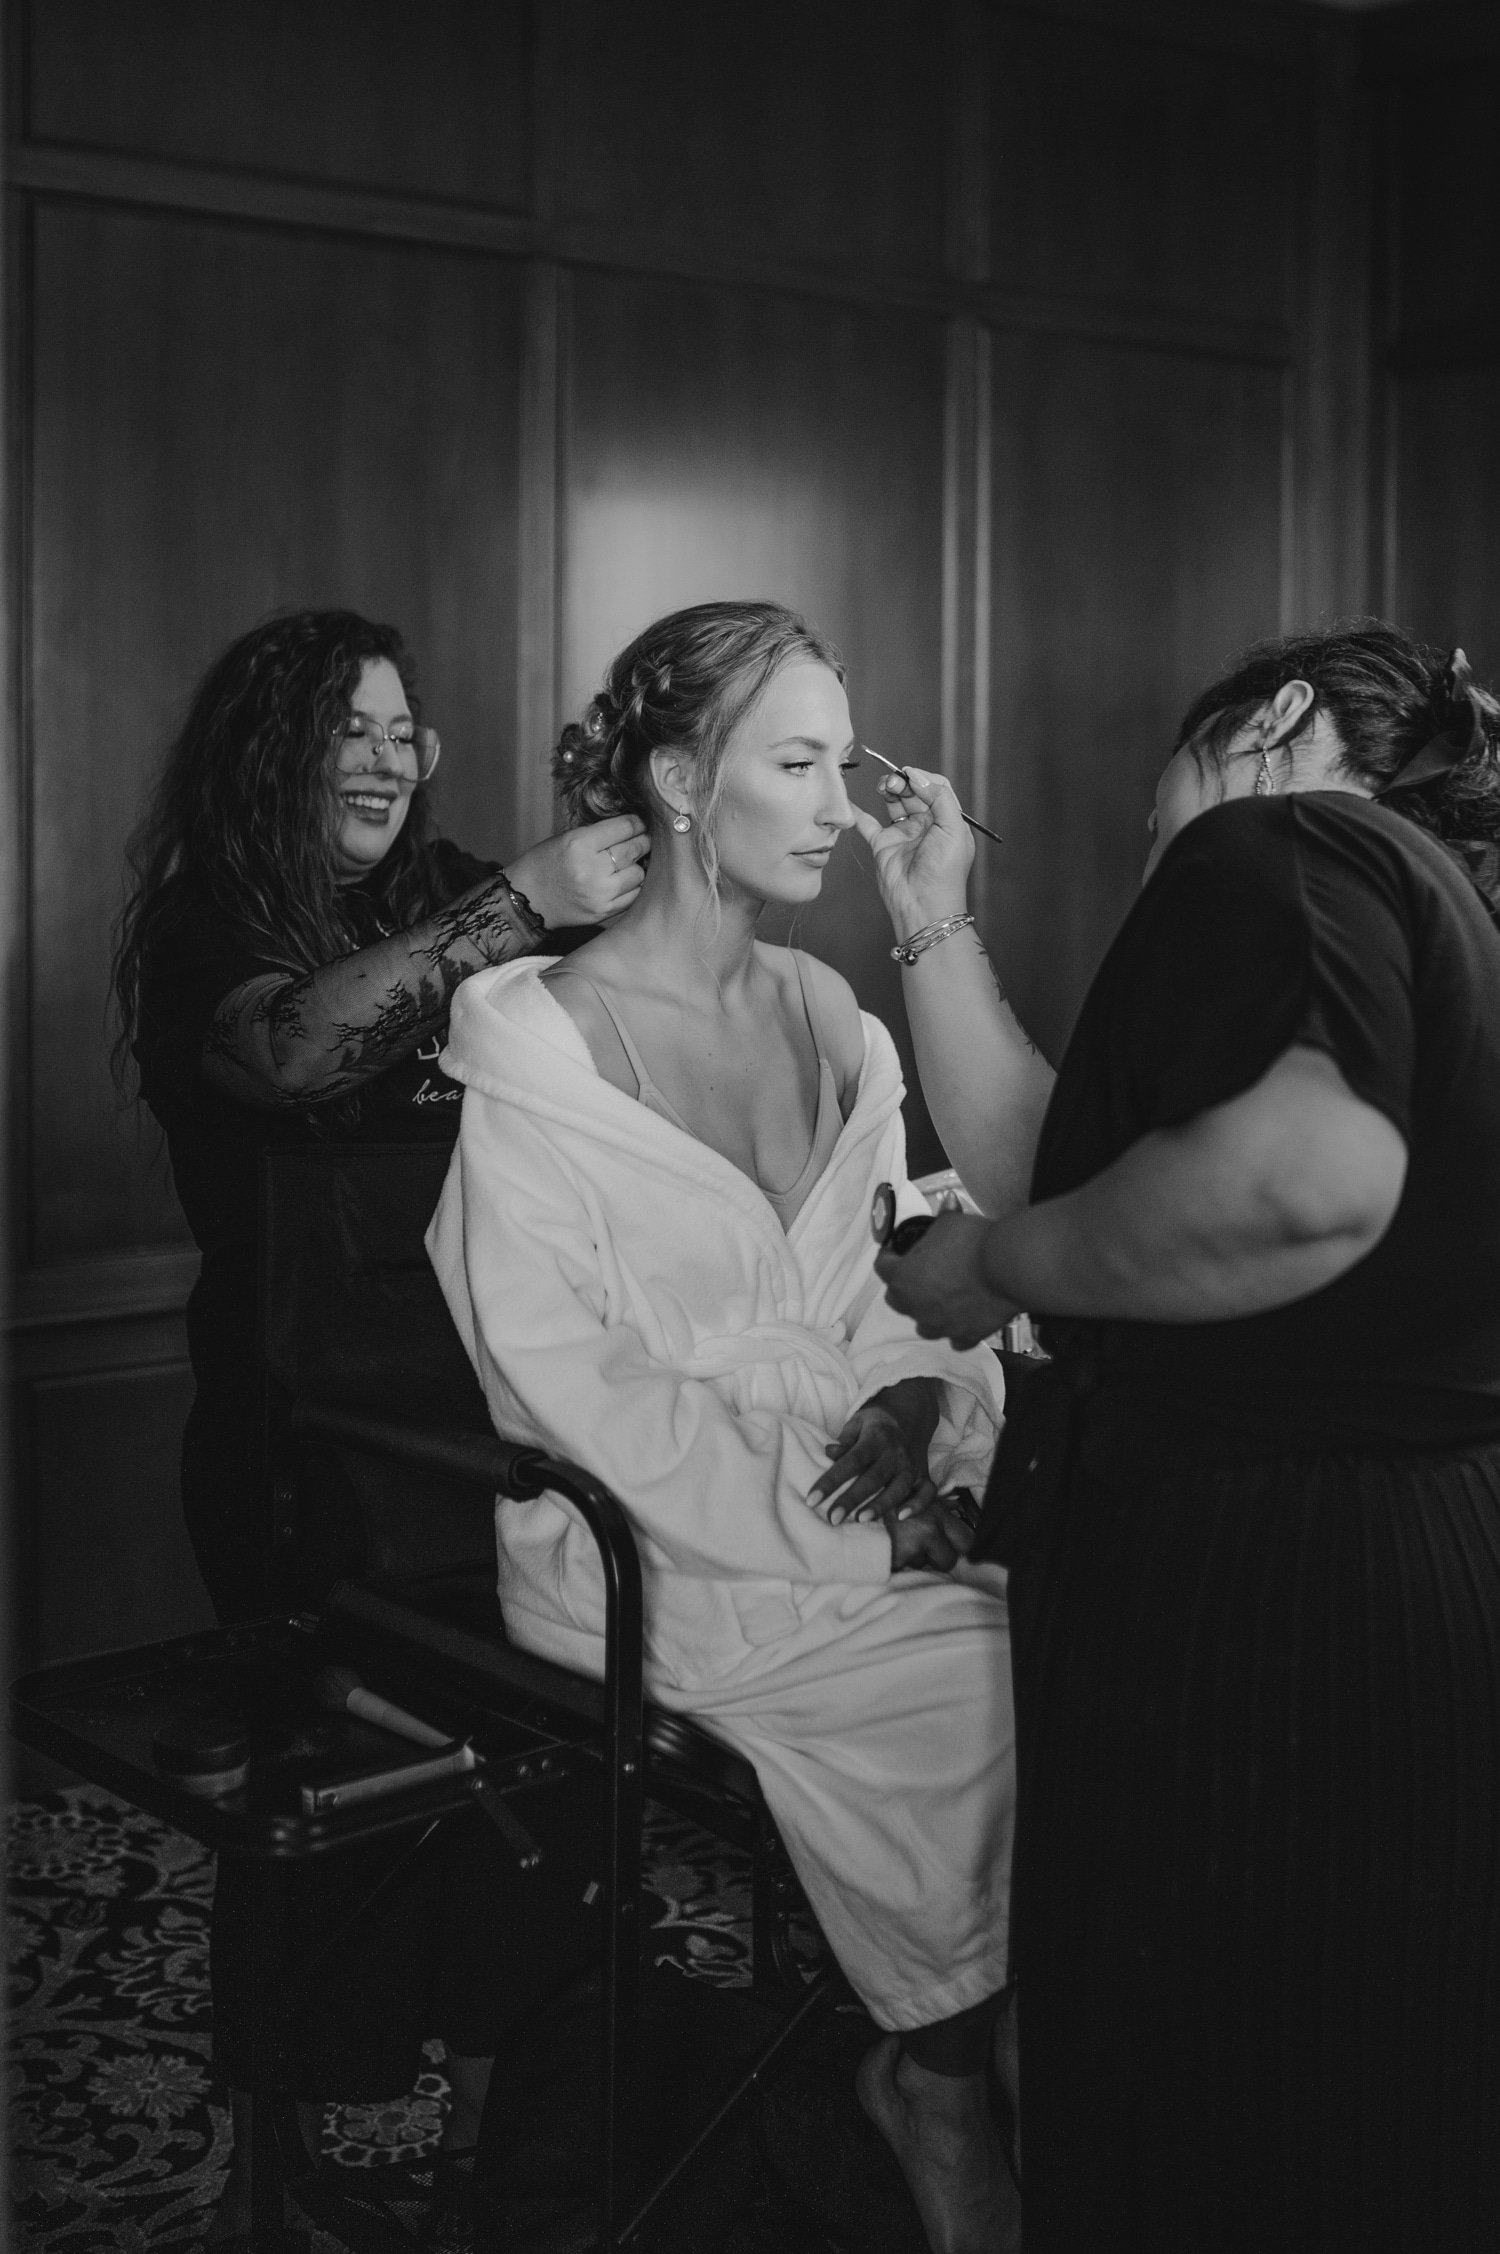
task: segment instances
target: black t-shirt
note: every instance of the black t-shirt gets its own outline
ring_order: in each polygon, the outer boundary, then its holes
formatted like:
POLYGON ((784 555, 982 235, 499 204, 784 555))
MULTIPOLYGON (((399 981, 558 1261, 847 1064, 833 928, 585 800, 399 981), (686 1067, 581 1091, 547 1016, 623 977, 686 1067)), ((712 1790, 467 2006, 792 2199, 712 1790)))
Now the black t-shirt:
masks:
POLYGON ((1173 841, 1114 942, 1087 997, 1056 1084, 1040 1141, 1032 1193, 1037 1202, 1081 1186, 1139 1139, 1244 1093, 1293 1042, 1326 1050, 1355 1094, 1390 1118, 1408 1144, 1408 1174, 1394 1220, 1378 1245, 1334 1283, 1286 1307, 1230 1321, 1197 1324, 1048 1322, 1046 1341, 1062 1354, 1096 1343, 1106 1379, 1221 1438, 1226 1454, 1269 1448, 1444 1448, 1500 1438, 1500 934, 1469 878, 1442 845, 1400 817, 1352 794, 1329 792, 1235 801, 1200 815, 1173 841))
MULTIPOLYGON (((166 1135, 177 1193, 195 1240, 205 1254, 205 1273, 223 1255, 254 1259, 259 1157, 267 1149, 293 1147, 324 1137, 385 1143, 456 1139, 462 1090, 437 1067, 441 1035, 431 1035, 409 1056, 336 1103, 289 1108, 238 1101, 215 1088, 202 1071, 201 1057, 210 1021, 227 996, 245 982, 279 970, 224 915, 209 888, 185 882, 168 938, 154 950, 146 966, 137 1054, 143 1095, 166 1135)), ((444 839, 425 847, 427 895, 436 911, 494 874, 500 864, 475 859, 444 839)), ((369 878, 341 893, 357 950, 392 934, 369 878)))

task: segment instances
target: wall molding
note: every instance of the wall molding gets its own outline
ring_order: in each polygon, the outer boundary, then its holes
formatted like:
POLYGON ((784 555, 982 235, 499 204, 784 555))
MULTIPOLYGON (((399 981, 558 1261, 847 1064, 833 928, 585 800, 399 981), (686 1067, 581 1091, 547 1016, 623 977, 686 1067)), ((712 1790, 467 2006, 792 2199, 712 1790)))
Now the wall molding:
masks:
POLYGON ((86 1324, 136 1319, 180 1312, 198 1275, 201 1256, 194 1246, 161 1250, 134 1250, 97 1259, 53 1264, 19 1271, 13 1281, 9 1328, 16 1332, 35 1332, 86 1324))
POLYGON ((1199 310, 1157 309, 1007 290, 971 276, 902 274, 707 254, 698 245, 661 231, 614 231, 445 202, 386 197, 373 193, 32 142, 11 150, 4 173, 8 187, 39 198, 147 210, 460 252, 799 296, 864 308, 945 318, 966 312, 993 325, 1176 353, 1279 365, 1293 357, 1294 335, 1288 323, 1199 310))
POLYGON ((519 837, 545 836, 552 828, 555 802, 546 758, 558 735, 559 408, 560 346, 565 280, 556 266, 537 260, 528 270, 525 301, 519 427, 518 615, 516 829, 519 837))
POLYGON ((1418 328, 1397 335, 1386 348, 1385 364, 1390 374, 1398 376, 1448 374, 1495 364, 1500 358, 1500 318, 1426 328, 1418 328))

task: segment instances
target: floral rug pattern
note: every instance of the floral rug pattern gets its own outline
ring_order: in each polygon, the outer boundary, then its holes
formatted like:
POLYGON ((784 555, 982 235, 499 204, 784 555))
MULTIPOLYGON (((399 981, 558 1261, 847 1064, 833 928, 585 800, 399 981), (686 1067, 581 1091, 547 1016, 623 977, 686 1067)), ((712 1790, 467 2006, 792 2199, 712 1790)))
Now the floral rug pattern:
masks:
MULTIPOLYGON (((14 2254, 130 2254, 195 2245, 229 2163, 229 2125, 225 2092, 209 2076, 208 1922, 214 1862, 204 1847, 94 1787, 82 1786, 16 1805, 8 1828, 8 2006, 14 2254)), ((749 1877, 745 1860, 680 1820, 654 1809, 648 1818, 647 1903, 653 1957, 721 1986, 742 1985, 749 1974, 749 1877)), ((329 2107, 324 2136, 324 2159, 365 2170, 427 2154, 438 2145, 447 2094, 439 2045, 411 2093, 399 2104, 329 2107)), ((332 2254, 338 2242, 317 2232, 314 2254, 332 2254)))

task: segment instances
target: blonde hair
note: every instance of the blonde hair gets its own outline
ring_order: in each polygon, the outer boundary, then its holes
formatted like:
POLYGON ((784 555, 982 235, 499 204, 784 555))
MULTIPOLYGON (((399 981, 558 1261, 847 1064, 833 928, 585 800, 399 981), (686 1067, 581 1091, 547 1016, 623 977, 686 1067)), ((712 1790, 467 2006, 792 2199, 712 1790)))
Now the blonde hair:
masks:
POLYGON ((666 813, 650 779, 649 760, 653 750, 672 749, 687 754, 689 803, 695 819, 695 845, 713 897, 717 901, 718 858, 713 826, 722 795, 724 759, 729 740, 775 674, 788 663, 803 660, 826 665, 842 684, 846 673, 837 648, 788 607, 768 601, 724 601, 693 606, 658 619, 616 656, 580 721, 565 727, 553 757, 553 775, 573 826, 635 812, 652 832, 661 830, 666 813))

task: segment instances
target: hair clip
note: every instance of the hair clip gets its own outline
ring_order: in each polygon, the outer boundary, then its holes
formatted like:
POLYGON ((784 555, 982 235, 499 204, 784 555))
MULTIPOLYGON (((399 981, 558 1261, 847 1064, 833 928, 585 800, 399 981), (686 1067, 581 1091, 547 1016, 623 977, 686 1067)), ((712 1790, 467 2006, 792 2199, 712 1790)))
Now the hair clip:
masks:
POLYGON ((1465 651, 1456 645, 1450 652, 1441 676, 1441 684, 1445 711, 1449 712, 1461 702, 1473 709, 1469 693, 1472 675, 1465 651))
POLYGON ((1444 726, 1427 740, 1386 785, 1373 795, 1379 798, 1420 786, 1485 753, 1488 740, 1481 709, 1471 692, 1469 663, 1462 648, 1455 646, 1433 688, 1433 704, 1441 697, 1444 726))
POLYGON ((588 713, 584 725, 584 733, 592 739, 597 739, 604 733, 605 723, 603 713, 596 701, 588 713))

